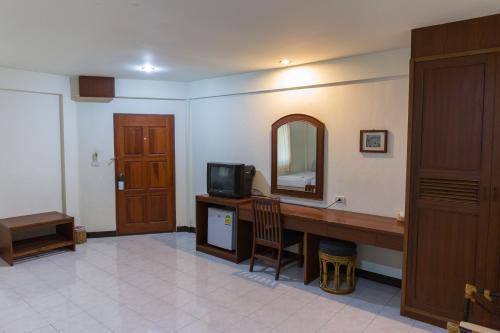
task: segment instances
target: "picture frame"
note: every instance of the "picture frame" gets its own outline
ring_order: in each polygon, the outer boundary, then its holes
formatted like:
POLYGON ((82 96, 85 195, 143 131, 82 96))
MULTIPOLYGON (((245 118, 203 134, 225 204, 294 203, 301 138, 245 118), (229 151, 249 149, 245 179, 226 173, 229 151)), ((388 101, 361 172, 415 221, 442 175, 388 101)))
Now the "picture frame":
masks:
POLYGON ((388 130, 360 130, 360 152, 365 153, 387 153, 388 141, 388 130))

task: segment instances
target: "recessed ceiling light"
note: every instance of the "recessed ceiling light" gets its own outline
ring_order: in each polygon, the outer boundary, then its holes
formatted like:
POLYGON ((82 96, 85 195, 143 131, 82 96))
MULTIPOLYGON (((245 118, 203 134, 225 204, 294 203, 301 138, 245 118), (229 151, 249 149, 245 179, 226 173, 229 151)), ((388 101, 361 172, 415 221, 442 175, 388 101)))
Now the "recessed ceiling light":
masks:
POLYGON ((285 58, 281 60, 280 59, 280 64, 285 65, 285 66, 290 64, 290 60, 286 58, 285 58))
POLYGON ((157 68, 154 66, 150 64, 145 64, 140 67, 140 70, 144 72, 149 73, 157 71, 157 68))

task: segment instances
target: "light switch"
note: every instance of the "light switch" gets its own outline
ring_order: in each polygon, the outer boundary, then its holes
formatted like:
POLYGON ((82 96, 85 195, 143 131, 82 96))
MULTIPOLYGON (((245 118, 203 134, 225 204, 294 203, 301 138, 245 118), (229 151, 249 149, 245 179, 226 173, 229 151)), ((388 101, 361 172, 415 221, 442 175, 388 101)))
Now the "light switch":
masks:
POLYGON ((98 152, 94 152, 92 155, 92 159, 91 166, 94 167, 99 167, 100 165, 98 157, 98 152))

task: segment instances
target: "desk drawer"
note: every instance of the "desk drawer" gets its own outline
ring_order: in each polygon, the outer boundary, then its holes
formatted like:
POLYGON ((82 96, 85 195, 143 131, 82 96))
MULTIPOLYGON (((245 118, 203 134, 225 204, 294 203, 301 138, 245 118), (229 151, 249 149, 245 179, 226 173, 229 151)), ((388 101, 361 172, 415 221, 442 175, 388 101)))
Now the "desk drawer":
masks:
POLYGON ((399 251, 403 251, 403 235, 399 236, 393 235, 378 234, 376 238, 376 246, 399 251))
POLYGON ((376 245, 377 237, 376 233, 365 232, 367 231, 353 229, 344 227, 334 226, 327 226, 327 236, 333 238, 350 241, 363 244, 370 245, 376 245))
POLYGON ((319 235, 325 235, 327 231, 327 227, 324 223, 307 220, 297 217, 287 217, 284 221, 284 228, 286 229, 299 231, 319 235))

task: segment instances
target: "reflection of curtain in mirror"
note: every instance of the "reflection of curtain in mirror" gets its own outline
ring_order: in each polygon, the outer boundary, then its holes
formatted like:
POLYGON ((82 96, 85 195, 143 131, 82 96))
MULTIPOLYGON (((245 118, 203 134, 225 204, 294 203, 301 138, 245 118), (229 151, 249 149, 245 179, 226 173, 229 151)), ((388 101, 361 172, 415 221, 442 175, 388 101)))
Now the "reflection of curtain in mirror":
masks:
POLYGON ((278 148, 277 151, 277 162, 278 174, 288 173, 290 171, 291 161, 291 146, 290 125, 288 124, 284 124, 278 128, 277 143, 278 148))

